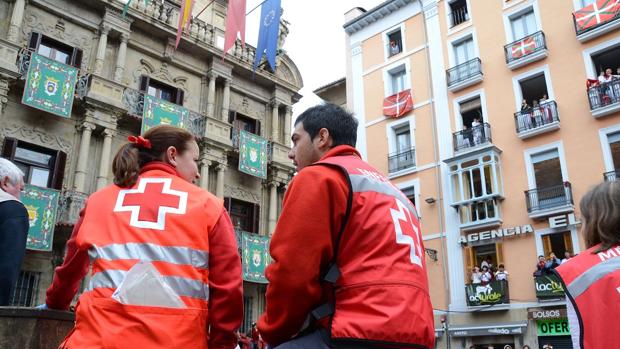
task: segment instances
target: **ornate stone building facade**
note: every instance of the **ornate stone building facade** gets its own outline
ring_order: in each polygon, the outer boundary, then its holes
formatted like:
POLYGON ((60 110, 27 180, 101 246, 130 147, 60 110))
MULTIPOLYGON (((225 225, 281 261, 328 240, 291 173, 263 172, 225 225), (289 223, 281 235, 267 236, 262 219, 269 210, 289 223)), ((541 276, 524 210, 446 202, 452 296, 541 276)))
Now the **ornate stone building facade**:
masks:
MULTIPOLYGON (((285 188, 295 169, 288 158, 291 123, 291 106, 301 97, 298 93, 303 83, 299 72, 292 60, 284 54, 279 54, 275 74, 260 65, 255 74, 251 71, 256 49, 248 45, 243 49, 239 43, 222 59, 226 1, 216 1, 192 21, 176 50, 174 44, 180 5, 178 0, 133 1, 125 17, 120 14, 124 3, 117 0, 5 0, 0 3, 0 142, 3 157, 15 158, 18 152, 46 159, 46 165, 22 161, 30 183, 41 181, 40 171, 44 171, 43 184, 61 191, 52 251, 28 251, 15 301, 25 306, 42 303, 55 266, 62 262, 64 247, 81 208, 89 194, 111 183, 111 161, 116 151, 127 138, 140 132, 144 96, 149 94, 183 106, 190 111, 189 128, 200 141, 200 185, 224 199, 237 229, 266 236, 274 229, 285 188), (78 68, 79 76, 70 117, 64 118, 21 104, 29 61, 33 52, 78 68), (237 171, 239 152, 238 135, 240 128, 268 139, 268 167, 266 180, 237 171)), ((247 312, 244 328, 256 319, 263 306, 264 286, 247 282, 244 286, 247 312)), ((198 0, 195 9, 201 9, 209 2, 198 0)), ((281 33, 289 32, 284 26, 281 33)))

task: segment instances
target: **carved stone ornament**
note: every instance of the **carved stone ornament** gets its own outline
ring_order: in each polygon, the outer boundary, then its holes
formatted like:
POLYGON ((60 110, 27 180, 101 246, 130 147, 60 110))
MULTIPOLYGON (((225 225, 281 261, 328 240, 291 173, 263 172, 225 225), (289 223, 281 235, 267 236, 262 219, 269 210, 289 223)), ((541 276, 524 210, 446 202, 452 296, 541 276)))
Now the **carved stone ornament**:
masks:
POLYGON ((225 183, 224 190, 224 194, 226 197, 230 197, 248 202, 251 202, 256 204, 260 204, 260 199, 259 195, 257 195, 249 191, 242 187, 227 185, 225 183))
POLYGON ((143 58, 140 58, 140 66, 134 70, 133 75, 134 79, 134 83, 138 84, 142 75, 146 75, 152 78, 168 83, 173 86, 183 89, 184 93, 184 101, 186 101, 190 95, 190 91, 188 89, 187 82, 188 78, 184 76, 173 76, 168 69, 168 65, 165 61, 162 65, 158 71, 154 64, 143 58))

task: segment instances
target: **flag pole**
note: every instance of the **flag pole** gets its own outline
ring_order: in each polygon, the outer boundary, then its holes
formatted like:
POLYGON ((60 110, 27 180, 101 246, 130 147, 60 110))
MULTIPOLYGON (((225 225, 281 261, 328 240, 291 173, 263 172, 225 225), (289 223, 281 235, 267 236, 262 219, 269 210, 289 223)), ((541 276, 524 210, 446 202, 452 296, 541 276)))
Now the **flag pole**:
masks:
POLYGON ((253 8, 253 9, 246 13, 246 16, 253 12, 255 10, 267 1, 268 0, 263 0, 263 1, 253 8))
POLYGON ((193 17, 196 18, 202 14, 215 0, 211 0, 198 14, 193 17))

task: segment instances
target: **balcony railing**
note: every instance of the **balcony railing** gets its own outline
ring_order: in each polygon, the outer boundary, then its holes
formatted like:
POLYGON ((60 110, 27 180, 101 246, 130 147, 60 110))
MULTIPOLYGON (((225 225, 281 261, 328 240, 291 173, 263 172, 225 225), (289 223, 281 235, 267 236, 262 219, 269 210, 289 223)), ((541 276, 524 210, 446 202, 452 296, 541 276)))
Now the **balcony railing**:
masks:
POLYGON ((485 123, 463 130, 453 133, 453 137, 454 151, 459 151, 485 144, 492 142, 491 135, 491 131, 490 124, 485 123))
POLYGON ((534 277, 536 297, 540 300, 544 300, 560 298, 565 298, 565 292, 562 284, 559 279, 556 275, 551 273, 547 273, 547 274, 534 277))
POLYGON ((594 7, 598 4, 595 3, 580 10, 579 12, 586 10, 590 8, 592 12, 587 13, 580 18, 577 18, 576 13, 572 13, 575 31, 577 36, 590 32, 607 24, 611 23, 620 19, 620 11, 615 1, 609 1, 606 7, 602 8, 594 7))
POLYGON ((497 305, 495 304, 506 304, 510 303, 508 281, 506 280, 502 280, 498 281, 494 281, 484 284, 480 283, 476 284, 468 284, 465 286, 467 298, 467 305, 470 306, 497 305))
POLYGON ((476 58, 466 62, 449 69, 446 72, 447 78, 447 82, 449 87, 457 84, 477 76, 482 75, 481 64, 480 58, 476 58))
POLYGON ((559 122, 559 116, 557 110, 557 105, 555 101, 549 101, 543 103, 539 106, 519 111, 514 114, 516 130, 517 134, 531 130, 537 129, 555 122, 559 122))
POLYGON ((546 45, 545 34, 541 31, 537 32, 508 44, 504 46, 506 62, 508 64, 523 59, 536 53, 547 49, 546 45))
POLYGON ((402 170, 410 168, 415 167, 415 148, 407 150, 398 152, 388 155, 388 169, 389 173, 393 173, 402 170))
POLYGON ((542 188, 537 188, 525 191, 526 202, 528 213, 564 207, 573 205, 572 191, 570 182, 564 182, 563 184, 542 188))
POLYGON ((590 104, 590 110, 594 111, 601 108, 607 107, 620 102, 620 79, 616 79, 606 83, 602 83, 598 85, 590 87, 588 90, 588 97, 590 104))
POLYGON ((619 179, 620 177, 620 169, 617 169, 612 171, 606 172, 603 174, 604 180, 609 182, 610 181, 615 181, 619 179))
POLYGON ((451 25, 450 29, 460 24, 469 20, 469 16, 467 7, 463 6, 455 9, 450 13, 451 25))

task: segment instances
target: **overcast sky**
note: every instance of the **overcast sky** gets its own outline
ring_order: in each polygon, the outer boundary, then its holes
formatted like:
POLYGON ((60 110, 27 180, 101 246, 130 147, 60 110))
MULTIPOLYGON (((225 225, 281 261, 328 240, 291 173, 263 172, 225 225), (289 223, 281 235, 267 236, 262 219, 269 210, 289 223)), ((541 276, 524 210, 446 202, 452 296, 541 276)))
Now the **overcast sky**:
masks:
MULTIPOLYGON (((312 94, 313 90, 345 76, 345 52, 344 13, 355 7, 361 7, 368 10, 383 2, 382 0, 315 0, 311 1, 289 0, 282 0, 283 18, 290 22, 290 32, 285 41, 284 48, 300 70, 304 83, 304 88, 299 92, 304 96, 303 100, 294 107, 294 116, 310 106, 319 103, 320 99, 312 94)), ((246 24, 246 39, 249 44, 256 47, 258 32, 258 23, 260 15, 260 7, 248 16, 246 24)), ((247 12, 262 2, 262 0, 247 0, 247 12)))

